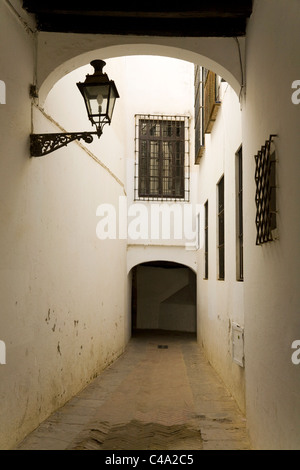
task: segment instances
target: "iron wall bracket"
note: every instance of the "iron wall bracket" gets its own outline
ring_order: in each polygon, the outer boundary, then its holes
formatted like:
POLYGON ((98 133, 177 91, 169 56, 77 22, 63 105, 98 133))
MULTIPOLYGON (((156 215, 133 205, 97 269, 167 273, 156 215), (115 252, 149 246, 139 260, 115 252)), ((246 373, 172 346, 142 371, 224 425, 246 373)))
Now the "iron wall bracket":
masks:
POLYGON ((100 138, 103 130, 99 129, 94 132, 68 133, 58 133, 36 134, 30 134, 30 153, 32 157, 38 157, 46 155, 58 149, 67 145, 71 142, 75 140, 83 140, 87 143, 91 143, 95 134, 100 138))

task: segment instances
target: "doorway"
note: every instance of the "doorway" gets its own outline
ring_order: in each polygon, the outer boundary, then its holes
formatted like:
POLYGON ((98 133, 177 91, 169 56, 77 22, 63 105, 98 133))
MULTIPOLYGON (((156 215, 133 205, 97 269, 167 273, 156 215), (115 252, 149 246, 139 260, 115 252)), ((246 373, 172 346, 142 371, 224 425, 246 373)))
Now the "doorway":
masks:
POLYGON ((178 263, 167 261, 153 261, 139 264, 132 269, 132 332, 139 330, 157 330, 186 332, 196 334, 197 329, 196 320, 196 274, 188 267, 178 263))

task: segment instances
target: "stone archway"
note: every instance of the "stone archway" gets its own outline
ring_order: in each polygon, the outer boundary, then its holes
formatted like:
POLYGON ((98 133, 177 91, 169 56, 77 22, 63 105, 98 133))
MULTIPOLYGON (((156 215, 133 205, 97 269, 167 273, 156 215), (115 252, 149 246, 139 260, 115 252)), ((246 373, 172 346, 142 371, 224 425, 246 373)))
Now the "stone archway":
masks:
POLYGON ((134 55, 156 55, 180 59, 201 65, 223 77, 230 85, 238 95, 243 85, 243 76, 242 63, 244 55, 244 38, 171 38, 123 36, 100 36, 80 35, 66 34, 40 33, 37 58, 36 83, 39 90, 39 103, 42 107, 49 92, 56 82, 65 75, 97 58, 105 59, 134 55))

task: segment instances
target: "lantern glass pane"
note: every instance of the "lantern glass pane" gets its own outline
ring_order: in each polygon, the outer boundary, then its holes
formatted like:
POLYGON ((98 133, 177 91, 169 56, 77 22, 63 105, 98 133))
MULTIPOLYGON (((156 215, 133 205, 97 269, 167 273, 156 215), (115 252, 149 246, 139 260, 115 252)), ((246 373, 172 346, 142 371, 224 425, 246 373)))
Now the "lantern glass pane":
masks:
POLYGON ((114 87, 112 86, 111 85, 109 105, 108 112, 108 116, 110 120, 111 120, 114 108, 115 103, 118 96, 114 87))
POLYGON ((88 102, 88 106, 89 112, 92 116, 99 115, 104 116, 107 114, 107 110, 109 93, 109 85, 103 86, 89 86, 85 87, 85 95, 88 102))

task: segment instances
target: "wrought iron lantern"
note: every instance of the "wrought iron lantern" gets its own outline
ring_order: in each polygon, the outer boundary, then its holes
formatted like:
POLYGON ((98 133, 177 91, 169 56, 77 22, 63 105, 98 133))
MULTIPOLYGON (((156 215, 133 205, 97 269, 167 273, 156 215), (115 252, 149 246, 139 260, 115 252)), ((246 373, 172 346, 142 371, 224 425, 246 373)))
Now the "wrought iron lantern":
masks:
POLYGON ((95 60, 90 63, 94 68, 94 74, 86 76, 85 82, 76 84, 84 99, 88 117, 92 124, 96 127, 96 132, 64 133, 31 134, 30 139, 30 148, 31 156, 43 156, 52 152, 66 145, 72 141, 82 139, 87 143, 91 143, 95 134, 100 138, 102 134, 104 125, 111 122, 113 112, 116 100, 119 96, 116 86, 113 80, 109 80, 107 74, 103 72, 103 67, 107 64, 102 60, 95 60))

